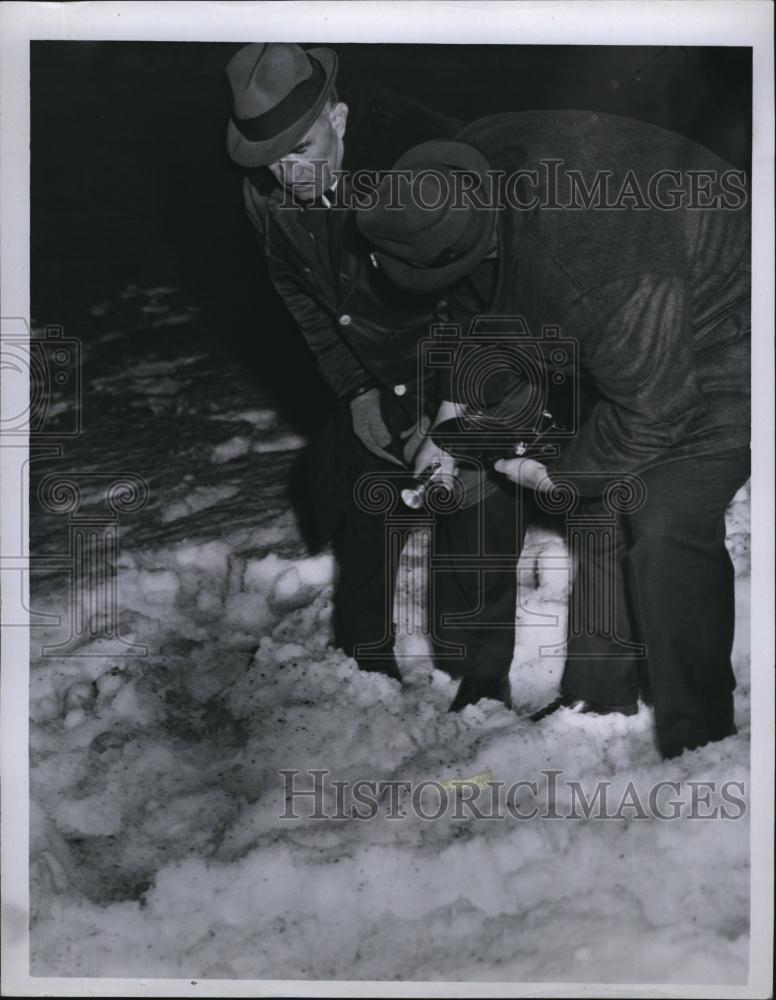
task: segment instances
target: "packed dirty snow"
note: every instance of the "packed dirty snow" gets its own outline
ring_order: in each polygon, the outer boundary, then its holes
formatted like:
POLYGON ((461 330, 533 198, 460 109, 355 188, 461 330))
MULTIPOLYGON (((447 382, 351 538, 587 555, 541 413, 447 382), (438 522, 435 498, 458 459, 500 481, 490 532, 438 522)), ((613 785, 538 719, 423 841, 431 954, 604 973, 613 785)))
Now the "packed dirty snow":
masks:
MULTIPOLYGON (((306 548, 286 485, 305 443, 231 355, 210 348, 195 313, 174 289, 129 288, 118 302, 98 304, 84 322, 87 380, 82 433, 61 456, 33 462, 34 483, 59 470, 143 479, 149 490, 143 509, 116 515, 118 627, 106 636, 97 611, 79 633, 66 572, 54 568, 32 576, 33 609, 62 616, 60 624, 34 627, 31 678, 31 973, 40 976, 633 982, 744 984, 748 971, 749 789, 749 494, 741 490, 728 513, 728 537, 737 572, 737 736, 665 763, 658 757, 648 708, 632 718, 583 716, 564 710, 536 725, 525 716, 556 694, 563 659, 542 657, 539 647, 563 641, 568 570, 561 528, 535 524, 520 562, 521 625, 511 674, 515 711, 487 700, 457 715, 446 712, 457 685, 430 663, 419 607, 423 545, 404 554, 397 591, 403 685, 363 672, 331 643, 333 556, 306 548), (522 780, 518 806, 530 819, 423 818, 409 809, 396 817, 383 801, 372 819, 337 818, 335 789, 322 786, 323 820, 311 819, 312 798, 300 798, 288 819, 288 772, 296 770, 296 788, 312 789, 315 768, 338 780, 441 782, 487 774, 509 786, 522 780), (663 820, 631 806, 612 819, 570 818, 567 785, 549 800, 552 771, 588 790, 608 778, 615 812, 631 784, 643 801, 659 780, 681 783, 673 798, 688 806, 692 781, 739 783, 744 807, 714 819, 663 820)), ((49 557, 66 552, 75 517, 33 504, 32 551, 49 557)), ((102 513, 101 481, 84 479, 81 512, 102 513)), ((433 813, 434 787, 423 805, 433 813)))

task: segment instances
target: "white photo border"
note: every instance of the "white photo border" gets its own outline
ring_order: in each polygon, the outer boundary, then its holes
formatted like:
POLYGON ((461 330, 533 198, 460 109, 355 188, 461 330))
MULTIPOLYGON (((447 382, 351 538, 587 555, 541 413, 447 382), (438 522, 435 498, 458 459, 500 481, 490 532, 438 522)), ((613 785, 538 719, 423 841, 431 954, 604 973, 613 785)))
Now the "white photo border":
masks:
MULTIPOLYGON (((0 8, 0 146, 2 150, 0 288, 3 318, 29 317, 29 40, 228 41, 384 42, 389 43, 494 44, 747 46, 753 49, 752 249, 754 354, 752 368, 752 549, 751 586, 752 731, 751 764, 751 909, 750 980, 746 987, 717 988, 669 985, 674 997, 765 997, 770 995, 773 921, 774 551, 774 145, 773 8, 769 0, 549 0, 542 2, 395 0, 391 2, 216 2, 13 3, 0 8)), ((320 981, 43 978, 29 976, 29 854, 28 708, 29 640, 26 628, 8 625, 21 620, 29 599, 20 569, 28 555, 28 541, 20 527, 25 524, 27 447, 1 444, 0 551, 3 589, 1 702, 3 946, 4 960, 2 988, 5 995, 204 996, 536 996, 655 997, 668 995, 668 985, 320 981)), ((19 383, 3 374, 3 412, 20 412, 19 383)))

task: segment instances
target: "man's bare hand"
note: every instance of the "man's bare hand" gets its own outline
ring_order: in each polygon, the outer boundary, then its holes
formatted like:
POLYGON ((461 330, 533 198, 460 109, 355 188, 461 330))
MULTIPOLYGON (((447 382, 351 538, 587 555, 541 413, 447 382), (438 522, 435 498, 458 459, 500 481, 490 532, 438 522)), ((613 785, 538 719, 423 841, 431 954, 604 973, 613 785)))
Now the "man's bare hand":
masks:
POLYGON ((513 459, 500 459, 494 463, 494 469, 503 474, 519 486, 541 492, 546 492, 553 488, 553 484, 549 476, 546 466, 533 459, 517 457, 513 459))

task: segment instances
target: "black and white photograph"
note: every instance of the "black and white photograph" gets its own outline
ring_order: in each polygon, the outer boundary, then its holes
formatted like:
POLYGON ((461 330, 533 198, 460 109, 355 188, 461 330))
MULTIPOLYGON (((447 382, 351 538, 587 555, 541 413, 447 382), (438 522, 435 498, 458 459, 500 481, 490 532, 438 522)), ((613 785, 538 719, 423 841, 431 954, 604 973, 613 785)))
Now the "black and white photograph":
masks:
POLYGON ((2 5, 2 423, 2 993, 12 996, 772 996, 773 903, 774 581, 773 6, 763 0, 508 2, 19 3, 2 5))

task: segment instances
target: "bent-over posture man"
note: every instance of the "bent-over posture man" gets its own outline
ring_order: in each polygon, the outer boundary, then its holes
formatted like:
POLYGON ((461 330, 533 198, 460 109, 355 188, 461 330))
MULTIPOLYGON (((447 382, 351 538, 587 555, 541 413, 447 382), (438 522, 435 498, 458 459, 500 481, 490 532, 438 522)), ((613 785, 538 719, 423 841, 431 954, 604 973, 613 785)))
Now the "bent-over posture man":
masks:
MULTIPOLYGON (((573 513, 595 527, 596 518, 616 518, 615 546, 581 553, 572 598, 566 665, 559 698, 536 718, 563 706, 594 712, 635 712, 639 695, 653 704, 659 749, 668 757, 735 733, 731 654, 734 630, 734 572, 725 544, 725 510, 750 471, 750 217, 742 176, 708 150, 684 138, 645 123, 596 113, 541 111, 492 116, 465 127, 457 139, 483 153, 492 171, 501 171, 502 208, 453 207, 451 197, 428 210, 421 226, 411 214, 386 211, 387 188, 377 209, 359 214, 359 224, 384 272, 404 287, 444 288, 450 277, 438 262, 457 258, 473 245, 482 215, 496 214, 496 254, 481 254, 449 291, 451 311, 463 320, 477 311, 496 316, 521 314, 534 334, 550 323, 578 342, 582 374, 597 396, 577 435, 547 463, 517 458, 496 462, 496 469, 523 486, 544 490, 550 482, 571 486, 581 497, 573 513), (634 492, 628 503, 616 502, 610 489, 625 474, 634 492), (462 213, 472 220, 468 227, 444 221, 462 213)), ((422 145, 402 159, 429 164, 422 145)))

